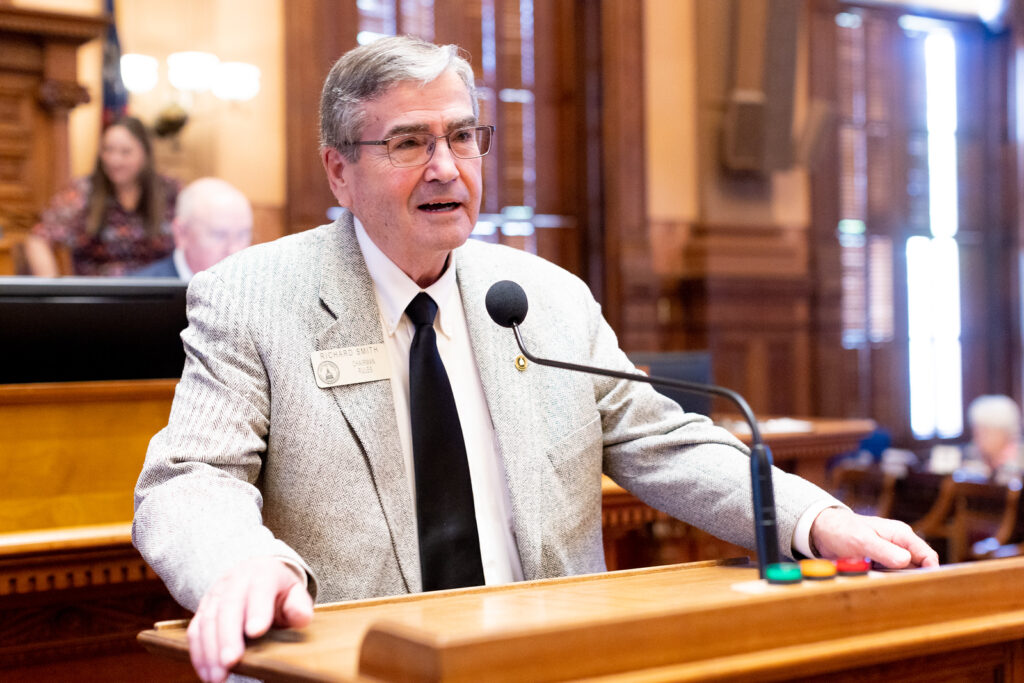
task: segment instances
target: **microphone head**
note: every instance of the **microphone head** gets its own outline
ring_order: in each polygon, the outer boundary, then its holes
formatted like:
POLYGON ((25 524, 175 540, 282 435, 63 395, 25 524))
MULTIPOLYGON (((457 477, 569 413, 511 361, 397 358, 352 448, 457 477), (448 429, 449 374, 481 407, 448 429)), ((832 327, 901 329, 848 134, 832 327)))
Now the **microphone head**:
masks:
POLYGON ((528 310, 528 301, 525 292, 520 285, 512 281, 504 280, 495 283, 490 287, 486 295, 485 303, 488 312, 493 321, 502 326, 510 328, 515 324, 521 324, 525 318, 528 310))

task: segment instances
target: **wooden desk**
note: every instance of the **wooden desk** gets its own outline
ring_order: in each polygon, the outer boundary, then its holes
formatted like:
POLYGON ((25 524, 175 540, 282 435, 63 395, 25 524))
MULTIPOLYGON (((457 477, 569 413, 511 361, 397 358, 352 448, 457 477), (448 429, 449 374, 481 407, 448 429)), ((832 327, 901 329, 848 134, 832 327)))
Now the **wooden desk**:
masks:
MULTIPOLYGON (((748 554, 747 550, 724 541, 651 508, 606 477, 602 481, 602 523, 607 566, 610 570, 740 556, 748 554)), ((801 418, 811 424, 811 430, 799 432, 769 432, 762 435, 772 452, 774 461, 781 469, 795 473, 826 488, 825 465, 832 456, 855 450, 862 439, 874 429, 874 422, 866 419, 801 418)), ((749 436, 740 435, 741 440, 749 443, 749 436)))
MULTIPOLYGON (((798 475, 822 487, 826 487, 826 464, 833 457, 840 454, 856 451, 860 442, 876 428, 875 421, 868 419, 818 418, 799 418, 800 421, 809 423, 811 428, 807 431, 781 432, 763 432, 762 437, 772 453, 774 464, 784 470, 798 475)), ((740 434, 739 438, 749 445, 749 435, 740 434)))
MULTIPOLYGON (((174 379, 30 385, 0 385, 0 680, 14 680, 14 667, 35 672, 37 678, 59 680, 79 666, 106 673, 109 679, 121 678, 113 669, 99 669, 98 656, 125 667, 138 630, 162 615, 180 614, 165 590, 131 545, 128 530, 132 515, 132 495, 149 440, 166 423, 176 384, 174 379), (29 622, 37 624, 35 632, 19 626, 29 622), (63 659, 66 669, 54 668, 63 659)), ((604 490, 604 532, 610 569, 742 555, 746 552, 691 527, 667 519, 606 479, 604 490)), ((777 460, 824 459, 844 449, 829 441, 837 431, 853 444, 855 430, 839 425, 813 433, 769 436, 777 460)), ((155 681, 157 675, 151 671, 144 678, 155 681)))
POLYGON ((177 380, 138 380, 126 381, 0 385, 0 532, 16 532, 68 526, 131 522, 133 512, 133 492, 150 438, 166 424, 177 380))
POLYGON ((132 495, 150 437, 166 423, 176 380, 20 385, 0 385, 0 681, 77 680, 86 670, 98 680, 181 680, 188 668, 160 663, 141 651, 134 639, 140 628, 152 623, 154 614, 180 616, 188 613, 175 604, 160 581, 131 544, 132 495))
MULTIPOLYGON (((0 385, 0 532, 131 521, 132 493, 151 436, 166 424, 177 380, 120 381, 14 385, 0 385)), ((808 432, 765 434, 776 464, 824 487, 825 462, 836 454, 852 450, 875 426, 870 420, 809 418, 813 428, 808 432)), ((623 510, 629 499, 617 495, 615 520, 649 520, 653 512, 623 510)), ((605 496, 622 492, 606 481, 605 496)))
MULTIPOLYGON (((706 563, 321 606, 307 629, 274 632, 250 644, 237 672, 279 681, 539 681, 588 679, 606 681, 773 681, 819 677, 831 681, 894 680, 1024 681, 1024 558, 900 573, 877 574, 789 586, 770 586, 757 580, 755 568, 706 563)), ((185 621, 161 624, 139 636, 148 650, 182 660, 187 657, 185 621)))

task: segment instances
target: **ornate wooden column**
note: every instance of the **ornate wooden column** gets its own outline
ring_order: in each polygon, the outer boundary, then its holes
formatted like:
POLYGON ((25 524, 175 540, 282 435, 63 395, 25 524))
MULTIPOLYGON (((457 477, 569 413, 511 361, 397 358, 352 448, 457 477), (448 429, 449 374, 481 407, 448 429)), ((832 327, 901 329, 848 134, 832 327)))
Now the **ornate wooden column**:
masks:
POLYGON ((107 25, 106 17, 45 12, 15 7, 0 3, 0 227, 15 237, 30 227, 40 209, 54 192, 70 180, 70 155, 68 135, 68 113, 76 106, 89 100, 88 91, 77 82, 77 50, 84 43, 100 36, 107 25))

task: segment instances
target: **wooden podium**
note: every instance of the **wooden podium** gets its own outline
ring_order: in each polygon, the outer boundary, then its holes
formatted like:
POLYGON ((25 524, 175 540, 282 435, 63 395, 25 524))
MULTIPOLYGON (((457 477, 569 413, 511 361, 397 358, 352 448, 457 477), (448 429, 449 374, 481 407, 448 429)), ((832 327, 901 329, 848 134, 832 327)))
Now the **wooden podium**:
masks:
MULTIPOLYGON (((640 681, 905 680, 1024 681, 1024 558, 887 573, 776 587, 757 580, 756 569, 744 562, 700 563, 318 606, 313 623, 303 630, 275 631, 250 644, 236 672, 275 681, 546 681, 565 680, 640 681)), ((149 651, 187 660, 184 621, 162 623, 138 637, 149 651)))

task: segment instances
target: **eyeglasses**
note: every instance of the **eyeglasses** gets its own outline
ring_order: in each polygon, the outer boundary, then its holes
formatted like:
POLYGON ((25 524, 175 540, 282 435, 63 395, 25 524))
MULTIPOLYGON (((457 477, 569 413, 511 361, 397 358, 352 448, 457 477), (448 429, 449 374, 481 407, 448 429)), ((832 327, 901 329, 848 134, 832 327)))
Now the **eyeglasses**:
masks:
POLYGON ((492 136, 495 129, 493 125, 460 128, 445 135, 436 136, 428 133, 405 134, 374 141, 357 141, 351 144, 362 145, 385 145, 391 163, 397 167, 411 167, 426 164, 431 160, 439 139, 445 138, 453 155, 458 158, 467 159, 482 157, 489 152, 492 136))

